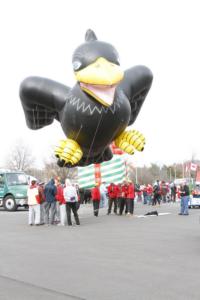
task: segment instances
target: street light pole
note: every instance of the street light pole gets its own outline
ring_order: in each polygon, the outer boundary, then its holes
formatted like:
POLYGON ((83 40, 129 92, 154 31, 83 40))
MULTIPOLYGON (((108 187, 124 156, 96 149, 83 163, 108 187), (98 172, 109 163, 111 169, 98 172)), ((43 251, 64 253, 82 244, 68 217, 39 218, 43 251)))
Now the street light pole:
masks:
POLYGON ((185 178, 184 169, 184 161, 182 164, 182 177, 185 178))
POLYGON ((176 180, 176 165, 175 163, 174 172, 174 176, 175 178, 174 179, 176 180))
POLYGON ((135 175, 136 185, 138 182, 138 176, 137 167, 135 167, 135 175))

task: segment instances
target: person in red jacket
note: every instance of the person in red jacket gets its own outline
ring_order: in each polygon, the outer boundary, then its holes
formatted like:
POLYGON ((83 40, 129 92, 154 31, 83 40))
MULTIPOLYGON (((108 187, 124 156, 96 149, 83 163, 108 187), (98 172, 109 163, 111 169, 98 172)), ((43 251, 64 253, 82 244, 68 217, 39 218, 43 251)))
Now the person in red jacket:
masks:
POLYGON ((124 181, 122 188, 122 197, 124 198, 125 204, 125 213, 126 215, 128 211, 127 206, 127 200, 128 186, 128 182, 126 181, 124 181))
POLYGON ((118 197, 120 198, 118 198, 119 202, 119 215, 122 215, 123 214, 126 203, 126 197, 127 193, 126 184, 124 183, 122 184, 120 184, 119 187, 118 197))
POLYGON ((44 218, 45 214, 45 202, 44 187, 45 183, 44 182, 40 182, 38 185, 38 189, 41 200, 40 207, 40 224, 43 225, 45 224, 44 218))
POLYGON ((133 215, 134 209, 134 205, 135 191, 134 184, 130 181, 128 182, 127 195, 126 199, 127 207, 127 215, 133 215))
POLYGON ((117 205, 119 209, 119 215, 122 215, 121 208, 122 207, 123 209, 123 205, 122 192, 122 184, 120 183, 118 184, 117 199, 117 205))
POLYGON ((94 216, 98 217, 99 211, 100 202, 101 196, 99 187, 98 183, 96 183, 94 188, 91 191, 91 195, 93 203, 94 212, 94 216))
POLYGON ((147 202, 149 206, 150 204, 151 206, 152 202, 153 188, 149 183, 147 186, 147 202))
POLYGON ((60 223, 57 224, 60 225, 65 226, 66 224, 67 219, 66 214, 66 202, 64 197, 64 193, 63 191, 64 189, 60 181, 60 179, 58 179, 56 180, 56 184, 57 190, 56 195, 55 197, 59 204, 60 216, 60 223))
POLYGON ((117 214, 117 203, 118 187, 113 183, 112 183, 108 186, 108 190, 109 202, 108 210, 107 214, 109 215, 111 213, 113 202, 114 204, 114 213, 117 214))

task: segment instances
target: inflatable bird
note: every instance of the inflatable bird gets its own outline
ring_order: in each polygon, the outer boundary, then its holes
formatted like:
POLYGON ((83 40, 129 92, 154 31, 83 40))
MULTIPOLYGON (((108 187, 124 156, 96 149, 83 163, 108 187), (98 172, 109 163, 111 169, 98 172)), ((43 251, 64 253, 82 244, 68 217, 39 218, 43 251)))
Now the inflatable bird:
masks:
POLYGON ((59 165, 68 167, 85 166, 94 163, 99 163, 112 159, 112 152, 109 146, 114 140, 117 147, 130 154, 133 154, 135 149, 139 151, 143 150, 145 142, 144 136, 136 130, 127 130, 128 126, 133 124, 137 117, 142 105, 151 86, 153 77, 151 72, 146 66, 136 66, 125 71, 120 68, 119 56, 116 50, 111 44, 98 40, 94 32, 90 29, 86 32, 85 39, 85 43, 81 44, 74 52, 72 62, 75 75, 77 82, 73 88, 71 88, 59 83, 48 79, 37 77, 28 77, 21 83, 20 90, 20 96, 25 115, 27 126, 31 129, 39 129, 52 123, 55 119, 60 122, 62 128, 66 136, 66 140, 61 140, 55 150, 59 165))

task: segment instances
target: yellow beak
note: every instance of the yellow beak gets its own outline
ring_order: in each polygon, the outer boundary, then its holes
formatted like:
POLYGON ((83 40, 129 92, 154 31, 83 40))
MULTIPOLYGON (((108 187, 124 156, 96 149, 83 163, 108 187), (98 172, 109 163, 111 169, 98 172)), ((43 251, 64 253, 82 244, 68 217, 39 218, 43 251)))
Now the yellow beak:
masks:
POLYGON ((95 61, 95 62, 83 69, 75 73, 76 78, 80 83, 81 89, 90 95, 103 105, 107 107, 112 105, 114 100, 115 90, 118 83, 124 78, 124 73, 118 65, 112 63, 101 57, 95 61))
POLYGON ((124 73, 119 66, 113 63, 108 61, 102 57, 99 57, 95 62, 83 69, 77 72, 75 72, 75 76, 77 80, 77 81, 89 84, 100 85, 114 85, 118 83, 123 79, 124 75, 124 73))

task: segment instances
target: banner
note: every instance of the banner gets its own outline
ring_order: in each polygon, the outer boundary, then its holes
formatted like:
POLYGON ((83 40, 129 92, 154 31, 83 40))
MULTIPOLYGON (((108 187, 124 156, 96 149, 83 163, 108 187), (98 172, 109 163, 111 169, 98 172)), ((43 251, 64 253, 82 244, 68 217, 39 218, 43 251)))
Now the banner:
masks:
POLYGON ((116 155, 109 161, 96 165, 93 164, 86 167, 78 167, 78 184, 80 188, 90 188, 94 187, 95 183, 98 182, 106 182, 104 183, 109 184, 112 182, 116 184, 121 183, 125 180, 126 176, 126 168, 125 163, 123 157, 116 155))
POLYGON ((200 183, 200 169, 198 168, 196 175, 196 182, 200 183))

